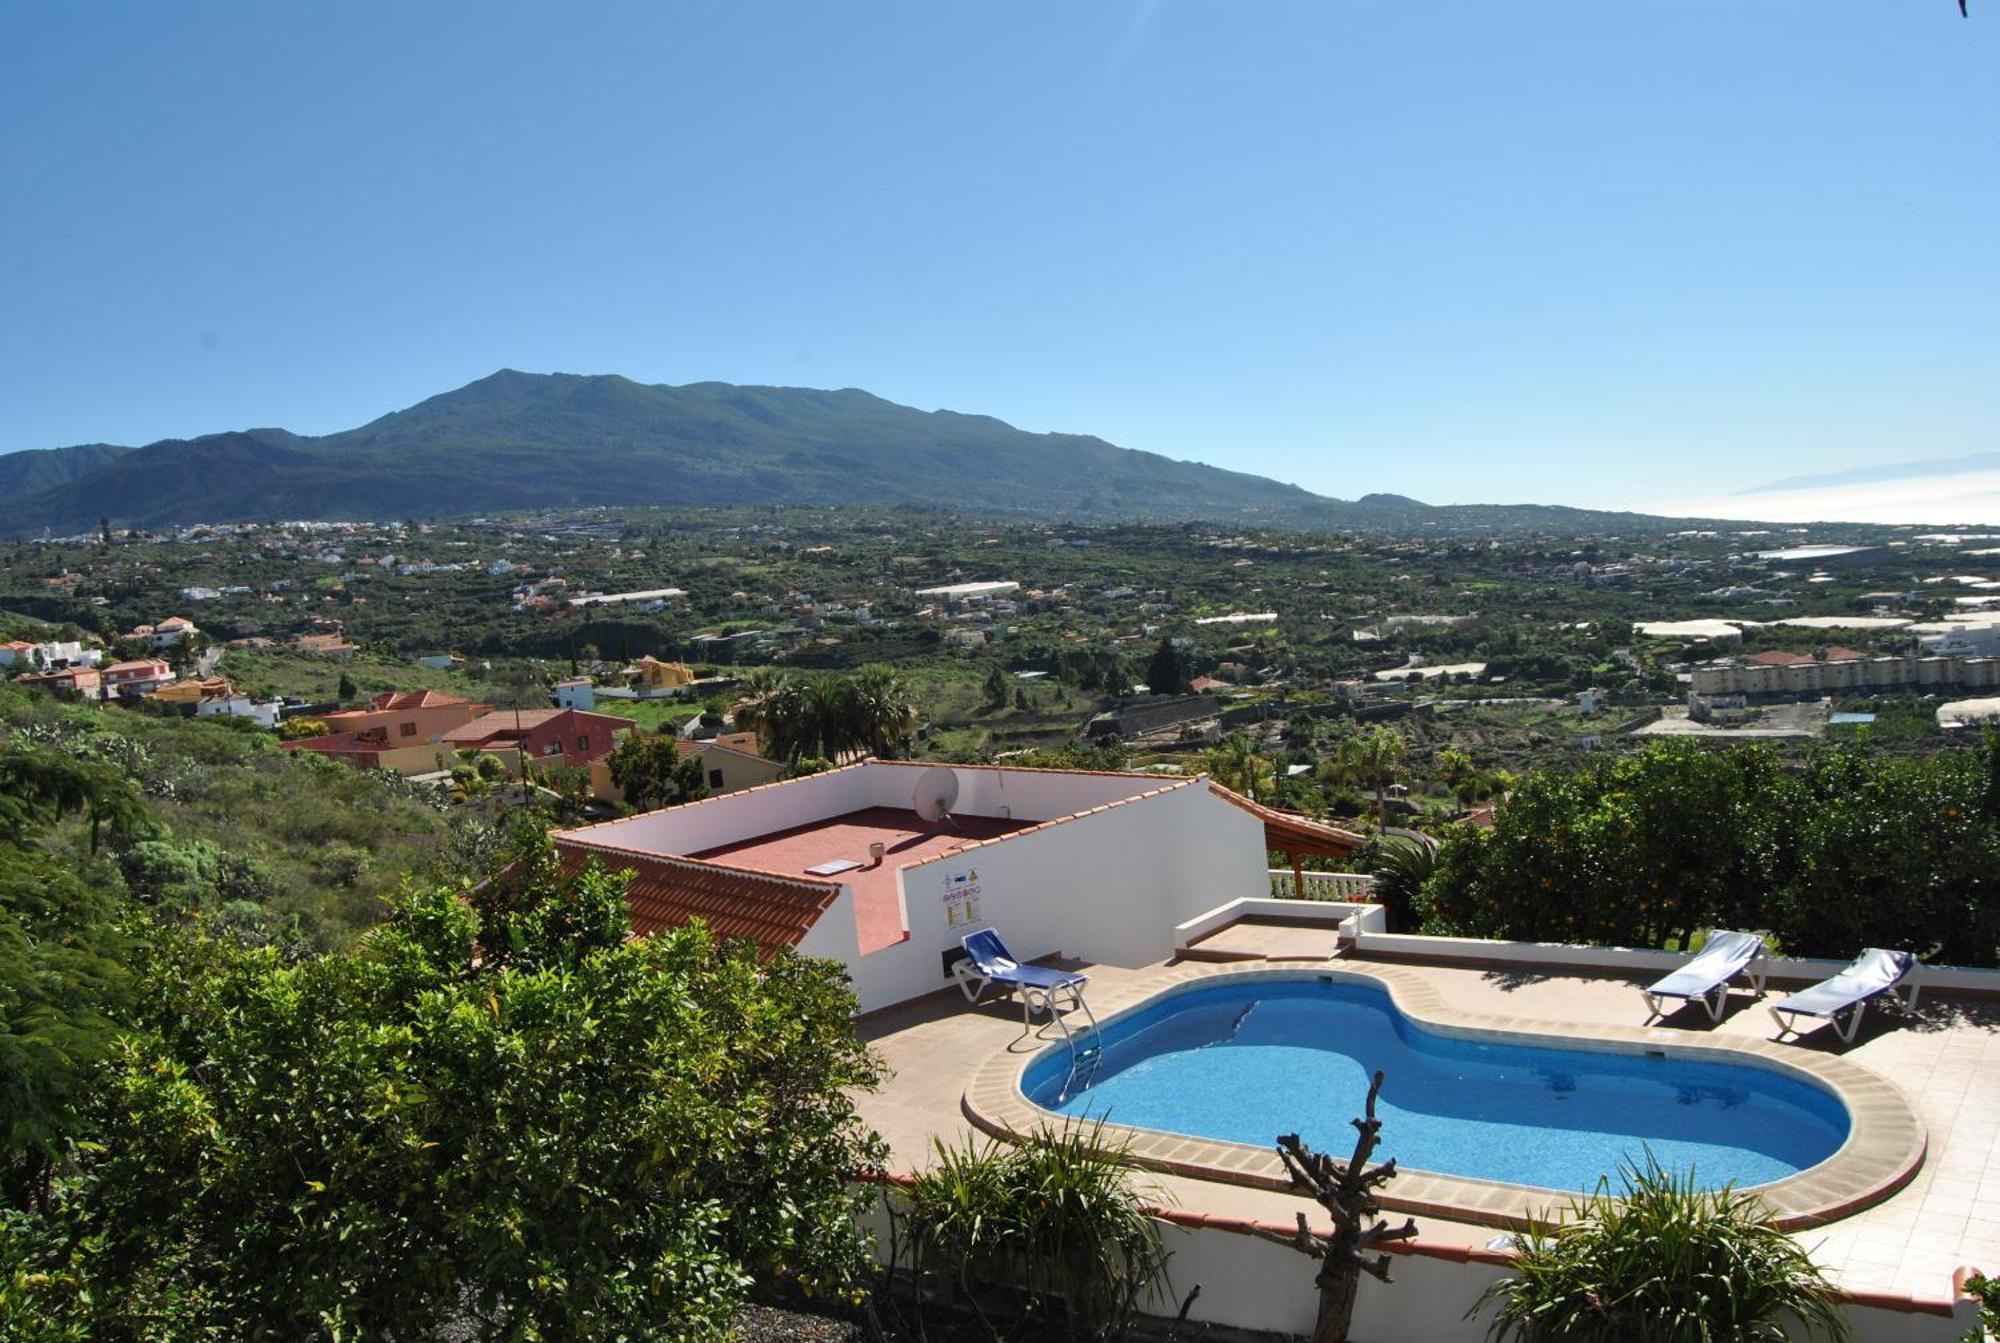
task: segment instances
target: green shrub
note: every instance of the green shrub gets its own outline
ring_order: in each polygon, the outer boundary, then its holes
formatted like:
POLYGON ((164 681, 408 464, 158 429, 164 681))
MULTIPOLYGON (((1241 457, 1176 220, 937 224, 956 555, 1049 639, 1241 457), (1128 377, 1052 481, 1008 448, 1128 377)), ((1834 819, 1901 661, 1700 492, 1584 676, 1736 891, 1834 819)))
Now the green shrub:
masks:
POLYGON ((1751 1343, 1788 1338, 1794 1326, 1813 1336, 1843 1341, 1849 1335, 1835 1292, 1802 1246, 1769 1222, 1767 1211, 1754 1195, 1729 1189, 1708 1192, 1697 1187, 1692 1173, 1667 1173, 1649 1155, 1644 1167, 1621 1170, 1621 1193, 1613 1198, 1605 1181, 1589 1199, 1572 1203, 1561 1225, 1537 1224, 1519 1239, 1515 1273, 1486 1290, 1467 1317, 1492 1309, 1489 1339, 1522 1343, 1751 1343))
POLYGON ((852 1034, 853 998, 838 964, 781 954, 766 963, 750 943, 717 946, 699 924, 627 942, 623 882, 595 869, 567 878, 534 861, 518 871, 504 907, 474 907, 449 888, 413 888, 399 897, 386 923, 350 950, 296 959, 190 928, 163 928, 146 950, 124 1040, 110 1058, 95 1115, 39 1220, 0 1223, 0 1336, 41 1339, 426 1338, 453 1322, 471 1339, 690 1340, 719 1337, 753 1281, 839 1290, 867 1268, 852 1175, 881 1154, 854 1114, 851 1092, 874 1084, 875 1062, 852 1034))
POLYGON ((1985 1340, 2000 1339, 2000 1280, 1975 1272, 1964 1283, 1964 1291, 1978 1303, 1978 1319, 1974 1328, 1966 1335, 1964 1343, 1981 1343, 1985 1340))
POLYGON ((1862 945, 1904 946, 1951 964, 2000 965, 2000 746, 1990 740, 1985 748, 1924 759, 1879 759, 1852 751, 1825 752, 1790 772, 1767 747, 1706 748, 1693 743, 1668 743, 1571 772, 1539 771, 1524 778, 1487 830, 1463 827, 1446 845, 1417 903, 1427 931, 1476 936, 1637 946, 1684 946, 1705 926, 1767 929, 1788 954, 1845 958, 1862 945))
POLYGON ((935 1143, 936 1163, 912 1185, 899 1239, 899 1253, 906 1253, 917 1300, 931 1294, 977 1312, 1058 1324, 1073 1338, 1121 1337, 1143 1296, 1164 1268, 1168 1254, 1123 1161, 1124 1149, 1104 1143, 1099 1126, 1074 1126, 1041 1130, 1019 1145, 935 1143))

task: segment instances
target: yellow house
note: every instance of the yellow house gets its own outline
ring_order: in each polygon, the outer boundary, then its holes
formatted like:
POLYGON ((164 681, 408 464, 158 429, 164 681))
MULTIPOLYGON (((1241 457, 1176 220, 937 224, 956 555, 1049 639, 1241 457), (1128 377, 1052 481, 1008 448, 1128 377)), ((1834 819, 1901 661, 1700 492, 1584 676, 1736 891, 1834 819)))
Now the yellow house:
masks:
POLYGON ((671 693, 690 686, 696 678, 691 668, 682 663, 661 661, 646 654, 625 669, 624 674, 631 679, 632 688, 640 695, 671 693))

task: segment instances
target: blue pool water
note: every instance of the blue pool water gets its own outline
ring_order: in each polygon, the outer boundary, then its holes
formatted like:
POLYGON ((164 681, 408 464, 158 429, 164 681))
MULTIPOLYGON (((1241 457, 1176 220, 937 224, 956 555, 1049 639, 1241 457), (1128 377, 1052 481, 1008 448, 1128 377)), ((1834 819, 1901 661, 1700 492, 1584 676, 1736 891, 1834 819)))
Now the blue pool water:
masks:
POLYGON ((1862 725, 1871 724, 1876 721, 1876 714, 1867 712, 1845 711, 1830 713, 1828 723, 1832 725, 1862 725))
POLYGON ((1850 1120, 1840 1100, 1821 1087, 1754 1067, 1572 1049, 1483 1042, 1436 1034, 1404 1018, 1381 988, 1340 981, 1265 979, 1171 995, 1105 1025, 1102 1063, 1088 1088, 1066 1098, 1070 1056, 1060 1044, 1032 1062, 1023 1083, 1030 1100, 1058 1113, 1201 1137, 1270 1147, 1278 1134, 1296 1131, 1316 1150, 1349 1155, 1372 1071, 1387 1073, 1377 1112, 1383 1123, 1378 1160, 1393 1156, 1406 1168, 1569 1191, 1589 1191, 1624 1163, 1642 1163, 1647 1150, 1666 1168, 1692 1169, 1703 1186, 1761 1184, 1794 1174, 1830 1156, 1846 1138, 1850 1120))

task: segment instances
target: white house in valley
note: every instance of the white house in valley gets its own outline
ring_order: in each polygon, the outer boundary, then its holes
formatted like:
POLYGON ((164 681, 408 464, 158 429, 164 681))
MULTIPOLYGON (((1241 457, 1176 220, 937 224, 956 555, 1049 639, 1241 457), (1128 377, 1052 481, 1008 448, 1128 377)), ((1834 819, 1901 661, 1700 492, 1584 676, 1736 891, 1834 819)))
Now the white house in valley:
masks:
POLYGON ((629 870, 633 927, 641 934, 701 916, 716 933, 837 959, 848 967, 864 1012, 948 987, 961 936, 979 926, 997 926, 1015 954, 1034 959, 1059 953, 1102 964, 1142 967, 1174 953, 1177 926, 1230 901, 1269 894, 1269 850, 1350 851, 1361 837, 1254 804, 1201 776, 1164 780, 1154 775, 873 761, 557 834, 554 841, 571 868, 594 856, 612 870, 629 870), (957 800, 941 821, 925 821, 916 810, 918 782, 947 769, 955 778, 957 800))

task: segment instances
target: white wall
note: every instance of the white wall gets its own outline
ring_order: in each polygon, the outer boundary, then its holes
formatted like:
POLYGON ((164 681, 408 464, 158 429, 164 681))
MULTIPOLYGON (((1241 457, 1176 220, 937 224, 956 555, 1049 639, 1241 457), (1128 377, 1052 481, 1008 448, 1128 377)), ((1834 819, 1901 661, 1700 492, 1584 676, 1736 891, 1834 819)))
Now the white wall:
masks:
POLYGON ((860 959, 853 887, 843 883, 840 893, 801 940, 795 949, 802 955, 824 957, 852 964, 860 959))
MULTIPOLYGON (((1170 1319, 1196 1284, 1202 1289, 1189 1310, 1190 1320, 1243 1329, 1295 1335, 1309 1335, 1316 1316, 1316 1261, 1287 1246, 1236 1230, 1209 1226, 1199 1228, 1161 1222, 1162 1245, 1171 1252, 1164 1279, 1141 1307, 1149 1314, 1170 1319)), ((1464 1318, 1485 1289, 1509 1273, 1503 1264, 1461 1260, 1432 1252, 1393 1255, 1388 1284, 1362 1276, 1351 1335, 1359 1343, 1481 1343, 1490 1315, 1464 1318)), ((1970 1302, 1959 1301, 1953 1314, 1897 1309, 1866 1297, 1849 1303, 1845 1312, 1857 1343, 1959 1343, 1976 1319, 1970 1302)), ((878 1200, 861 1219, 881 1243, 888 1226, 878 1200)), ((1935 1296, 1941 1301, 1950 1295, 1952 1283, 1940 1280, 1935 1296)))
POLYGON ((1070 821, 905 869, 899 874, 910 938, 849 963, 864 1012, 945 986, 941 957, 975 926, 994 925, 1016 955, 1032 960, 1058 951, 1091 962, 1138 967, 1173 955, 1176 925, 1237 895, 1261 895, 1267 882, 1263 823, 1195 782, 1070 821), (967 887, 948 885, 955 876, 975 877, 977 913, 971 924, 950 926, 946 894, 962 900, 967 887))
MULTIPOLYGON (((933 766, 870 762, 757 791, 663 810, 593 828, 590 837, 599 842, 681 856, 869 807, 911 808, 918 780, 933 766)), ((971 816, 998 816, 1005 806, 1014 819, 1032 821, 1050 820, 1140 794, 1161 786, 1162 781, 1146 777, 1049 771, 963 768, 956 770, 960 786, 955 812, 971 816)))
MULTIPOLYGON (((1004 806, 1015 820, 1045 821, 1130 798, 1179 780, 1126 775, 1066 771, 1014 770, 1003 768, 955 769, 960 788, 953 810, 962 815, 997 817, 1004 806)), ((872 761, 861 770, 870 788, 870 805, 911 808, 917 781, 935 765, 872 761)))
MULTIPOLYGON (((1650 949, 1617 948, 1385 933, 1363 929, 1357 948, 1365 954, 1497 964, 1535 964, 1634 976, 1663 976, 1688 961, 1687 953, 1650 949)), ((1966 991, 2000 993, 2000 970, 1924 965, 1918 979, 1922 991, 1966 991)), ((1780 981, 1810 983, 1830 977, 1849 963, 1835 960, 1773 957, 1768 962, 1768 975, 1780 981)))
POLYGON ((1230 900, 1180 923, 1175 929, 1175 947, 1182 950, 1211 933, 1245 919, 1266 919, 1297 923, 1322 923, 1334 926, 1342 936, 1353 937, 1364 931, 1379 931, 1386 926, 1386 914, 1379 904, 1322 900, 1283 899, 1266 896, 1248 896, 1230 900))
MULTIPOLYGON (((1149 1312, 1172 1317, 1187 1292, 1198 1282, 1202 1291, 1190 1311, 1190 1318, 1239 1328, 1309 1334, 1316 1314, 1315 1262, 1289 1247, 1236 1231, 1163 1225, 1163 1243, 1174 1253, 1167 1270, 1168 1282, 1149 1304, 1149 1312)), ((1509 1274, 1504 1265, 1421 1254, 1394 1255, 1387 1285, 1364 1275, 1358 1293, 1351 1336, 1360 1343, 1472 1343, 1484 1338, 1490 1314, 1464 1318, 1487 1287, 1509 1274)), ((1953 1315, 1888 1308, 1864 1299, 1848 1303, 1846 1313, 1857 1343, 1958 1343, 1973 1323, 1973 1311, 1963 1302, 1953 1315)), ((1949 1280, 1940 1280, 1935 1295, 1940 1301, 1952 1294, 1949 1280)))
POLYGON ((864 768, 851 768, 660 810, 590 828, 586 840, 668 855, 686 855, 872 806, 864 768))

